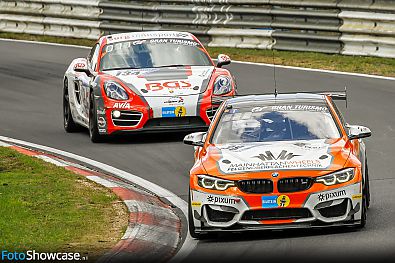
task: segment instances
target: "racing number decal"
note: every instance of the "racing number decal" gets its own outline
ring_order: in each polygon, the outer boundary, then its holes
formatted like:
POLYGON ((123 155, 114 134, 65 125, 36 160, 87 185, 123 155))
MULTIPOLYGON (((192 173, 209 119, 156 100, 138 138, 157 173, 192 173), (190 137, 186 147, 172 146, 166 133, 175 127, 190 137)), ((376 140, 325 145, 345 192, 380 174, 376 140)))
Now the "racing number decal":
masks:
POLYGON ((178 106, 177 108, 176 106, 175 113, 176 117, 184 117, 186 114, 186 108, 182 106, 178 106))

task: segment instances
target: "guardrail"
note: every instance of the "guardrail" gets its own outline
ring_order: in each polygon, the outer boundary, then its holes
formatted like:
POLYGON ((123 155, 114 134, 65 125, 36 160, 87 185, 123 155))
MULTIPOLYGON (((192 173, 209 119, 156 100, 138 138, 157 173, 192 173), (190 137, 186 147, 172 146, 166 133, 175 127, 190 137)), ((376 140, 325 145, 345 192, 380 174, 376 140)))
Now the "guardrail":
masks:
POLYGON ((79 1, 75 0, 0 0, 0 31, 96 39, 102 34, 132 31, 151 30, 172 30, 189 31, 195 34, 209 46, 307 51, 388 57, 395 57, 395 1, 383 0, 241 0, 140 0, 123 1, 91 0, 79 1))

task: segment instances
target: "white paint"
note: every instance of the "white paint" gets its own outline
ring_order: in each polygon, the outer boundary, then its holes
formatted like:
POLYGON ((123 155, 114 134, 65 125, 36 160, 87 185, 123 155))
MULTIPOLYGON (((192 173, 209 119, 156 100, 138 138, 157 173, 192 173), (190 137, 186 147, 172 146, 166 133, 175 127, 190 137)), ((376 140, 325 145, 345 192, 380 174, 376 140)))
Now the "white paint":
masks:
POLYGON ((114 183, 102 178, 98 176, 86 176, 86 178, 99 184, 105 187, 110 188, 118 187, 118 185, 114 183))
POLYGON ((2 142, 1 140, 0 142, 0 147, 9 147, 12 145, 2 142))
POLYGON ((46 162, 53 164, 57 166, 64 167, 68 166, 69 165, 65 163, 50 157, 45 155, 35 155, 34 157, 44 160, 46 162))
MULTIPOLYGON (((126 180, 131 183, 139 186, 151 192, 160 197, 166 198, 170 202, 182 211, 185 217, 188 218, 188 204, 175 194, 168 190, 135 175, 100 162, 81 156, 75 154, 50 147, 24 141, 3 136, 0 136, 0 141, 4 141, 10 143, 18 144, 42 150, 57 155, 73 159, 97 168, 106 172, 108 172, 126 180)), ((188 232, 186 238, 182 246, 175 256, 172 258, 171 262, 181 262, 190 254, 197 244, 197 240, 193 239, 188 232)))

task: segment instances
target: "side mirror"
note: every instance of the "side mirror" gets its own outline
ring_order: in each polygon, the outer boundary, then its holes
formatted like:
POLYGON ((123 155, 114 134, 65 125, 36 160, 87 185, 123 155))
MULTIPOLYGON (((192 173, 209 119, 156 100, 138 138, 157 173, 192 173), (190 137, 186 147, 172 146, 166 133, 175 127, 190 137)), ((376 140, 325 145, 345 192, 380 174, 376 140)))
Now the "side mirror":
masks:
POLYGON ((91 76, 92 74, 89 68, 88 67, 88 63, 86 59, 84 58, 80 58, 77 63, 75 63, 73 68, 75 72, 79 72, 84 73, 88 76, 91 76))
POLYGON ((229 56, 224 54, 219 54, 218 56, 217 63, 217 67, 220 68, 225 65, 227 65, 231 63, 231 60, 229 56))
POLYGON ((196 146, 202 147, 204 145, 204 141, 207 133, 205 132, 198 132, 190 134, 189 134, 184 137, 184 144, 196 146))
POLYGON ((353 125, 349 125, 349 133, 348 138, 351 140, 364 138, 372 136, 371 135, 371 130, 368 128, 363 126, 353 125))

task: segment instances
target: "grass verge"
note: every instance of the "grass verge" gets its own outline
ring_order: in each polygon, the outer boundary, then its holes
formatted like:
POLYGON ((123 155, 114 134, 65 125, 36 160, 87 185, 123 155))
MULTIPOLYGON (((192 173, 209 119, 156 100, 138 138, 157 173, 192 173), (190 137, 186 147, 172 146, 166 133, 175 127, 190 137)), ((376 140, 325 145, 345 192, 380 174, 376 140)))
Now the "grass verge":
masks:
POLYGON ((120 239, 126 228, 128 218, 126 208, 111 191, 65 169, 32 157, 21 154, 9 148, 0 147, 0 245, 3 250, 23 252, 34 249, 38 252, 77 252, 89 257, 89 261, 96 259, 113 247, 120 239))
MULTIPOLYGON (((211 48, 207 48, 212 57, 217 57, 219 53, 224 53, 230 55, 233 60, 246 61, 272 64, 273 62, 277 65, 281 65, 320 69, 340 71, 367 74, 395 77, 395 59, 387 58, 356 56, 350 56, 309 52, 278 51, 251 49, 223 48, 211 48)), ((0 33, 0 38, 5 38, 29 40, 88 46, 92 46, 96 42, 91 40, 34 35, 10 33, 0 33)))

